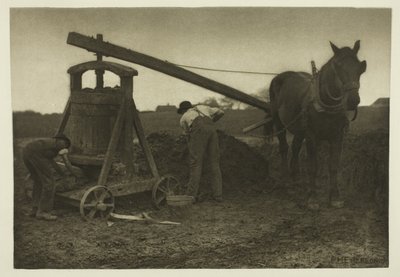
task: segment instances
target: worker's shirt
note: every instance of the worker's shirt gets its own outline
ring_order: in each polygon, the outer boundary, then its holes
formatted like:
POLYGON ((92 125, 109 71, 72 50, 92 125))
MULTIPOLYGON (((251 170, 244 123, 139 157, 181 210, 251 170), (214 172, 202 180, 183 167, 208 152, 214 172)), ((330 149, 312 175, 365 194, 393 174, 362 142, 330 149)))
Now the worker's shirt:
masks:
POLYGON ((182 116, 180 120, 180 125, 186 134, 190 132, 190 128, 193 122, 196 118, 200 116, 203 117, 208 117, 212 120, 215 114, 223 111, 218 108, 211 107, 204 105, 197 105, 192 108, 186 111, 182 116))
POLYGON ((56 147, 55 140, 56 139, 50 138, 46 138, 42 139, 38 139, 26 145, 24 149, 24 154, 37 156, 48 159, 53 159, 58 155, 63 155, 68 153, 68 149, 65 148, 58 151, 56 147))

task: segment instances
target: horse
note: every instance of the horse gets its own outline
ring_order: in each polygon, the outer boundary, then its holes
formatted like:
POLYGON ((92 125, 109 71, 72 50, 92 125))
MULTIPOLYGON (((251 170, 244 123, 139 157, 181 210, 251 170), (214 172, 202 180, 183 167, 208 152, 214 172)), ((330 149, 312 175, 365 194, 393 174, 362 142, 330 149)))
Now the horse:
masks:
POLYGON ((274 128, 279 141, 279 150, 281 158, 281 169, 283 174, 289 174, 287 154, 289 148, 286 137, 286 130, 294 135, 292 143, 292 156, 290 162, 290 172, 294 177, 299 170, 298 157, 303 141, 306 142, 308 166, 307 165, 309 179, 306 205, 310 209, 316 210, 320 207, 316 197, 317 153, 321 141, 327 141, 329 145, 329 156, 328 160, 329 174, 329 206, 339 208, 345 205, 340 195, 337 183, 337 176, 341 156, 344 133, 349 124, 349 120, 346 115, 350 110, 355 112, 354 120, 357 113, 357 108, 360 102, 359 90, 360 86, 360 77, 366 70, 366 61, 360 62, 357 56, 360 46, 359 39, 352 48, 348 47, 339 48, 331 42, 330 43, 334 55, 323 65, 318 73, 312 75, 308 73, 288 71, 279 74, 271 80, 269 91, 272 121, 266 128, 269 134, 274 134, 274 128))

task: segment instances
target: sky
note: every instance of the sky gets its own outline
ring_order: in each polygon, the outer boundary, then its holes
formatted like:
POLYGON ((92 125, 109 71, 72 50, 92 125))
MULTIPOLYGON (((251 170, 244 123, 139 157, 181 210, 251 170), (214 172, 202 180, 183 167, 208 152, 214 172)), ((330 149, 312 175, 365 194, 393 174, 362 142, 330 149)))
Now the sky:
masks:
MULTIPOLYGON (((69 66, 96 59, 92 53, 66 43, 68 33, 73 31, 90 36, 102 33, 105 41, 178 64, 220 69, 277 73, 290 70, 311 72, 310 61, 314 59, 319 69, 332 55, 329 40, 339 47, 353 47, 355 40, 361 40, 361 47, 358 54, 359 60, 367 60, 367 72, 361 76, 361 105, 369 105, 380 97, 389 97, 390 90, 391 10, 366 8, 314 8, 240 7, 176 8, 12 8, 10 13, 11 84, 12 111, 32 110, 43 113, 62 112, 69 96, 69 76, 67 72, 69 66)), ((209 97, 223 97, 218 94, 141 66, 110 58, 104 58, 135 68, 140 74, 134 78, 134 98, 139 110, 154 110, 157 105, 171 104, 176 105, 185 99, 195 103, 203 101, 209 97)), ((273 76, 205 71, 190 69, 194 72, 233 87, 252 95, 268 87, 273 76)), ((91 86, 94 81, 94 73, 86 73, 84 77, 84 86, 91 86)), ((117 82, 116 78, 110 74, 106 76, 106 85, 114 86, 117 82)))

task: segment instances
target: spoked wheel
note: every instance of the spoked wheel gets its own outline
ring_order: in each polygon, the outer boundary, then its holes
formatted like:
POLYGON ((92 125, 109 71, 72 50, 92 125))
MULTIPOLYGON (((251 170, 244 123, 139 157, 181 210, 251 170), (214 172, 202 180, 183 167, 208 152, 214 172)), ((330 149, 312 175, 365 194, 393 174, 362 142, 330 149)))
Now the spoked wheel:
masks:
POLYGON ((92 219, 98 214, 102 218, 106 217, 113 211, 115 206, 114 203, 114 197, 111 192, 107 187, 103 186, 95 186, 88 189, 84 194, 81 199, 80 206, 80 212, 83 219, 88 220, 92 219))
POLYGON ((168 195, 176 195, 182 193, 183 193, 183 188, 178 180, 174 177, 170 175, 166 175, 161 178, 153 187, 152 192, 152 199, 154 206, 158 209, 162 206, 166 199, 167 194, 168 195))

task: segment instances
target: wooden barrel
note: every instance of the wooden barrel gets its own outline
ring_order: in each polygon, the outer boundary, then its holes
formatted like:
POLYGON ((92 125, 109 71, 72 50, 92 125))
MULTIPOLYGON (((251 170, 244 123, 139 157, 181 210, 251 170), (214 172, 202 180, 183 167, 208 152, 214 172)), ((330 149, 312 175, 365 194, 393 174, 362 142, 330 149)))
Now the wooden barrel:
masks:
POLYGON ((105 89, 95 90, 79 90, 71 92, 71 110, 69 126, 69 135, 72 142, 72 147, 71 152, 75 154, 90 155, 90 156, 103 155, 105 154, 109 143, 113 128, 120 105, 122 96, 123 95, 120 89, 105 89))

